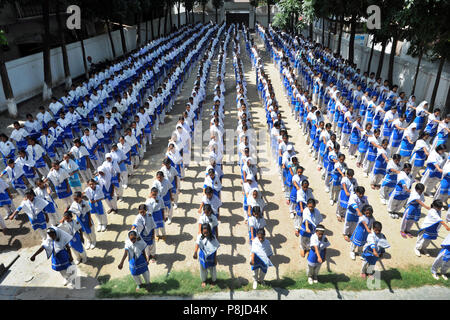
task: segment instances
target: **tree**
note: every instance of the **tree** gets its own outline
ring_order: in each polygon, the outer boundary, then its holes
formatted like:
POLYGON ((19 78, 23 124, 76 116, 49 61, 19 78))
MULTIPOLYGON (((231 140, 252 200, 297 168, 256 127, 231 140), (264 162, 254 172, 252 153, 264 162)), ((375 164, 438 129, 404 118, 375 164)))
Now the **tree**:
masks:
POLYGON ((267 10, 268 10, 267 14, 268 26, 270 25, 271 17, 271 6, 276 4, 277 1, 275 0, 265 0, 265 2, 267 5, 267 10))
POLYGON ((69 64, 65 39, 65 33, 62 20, 61 13, 61 7, 60 2, 59 0, 55 0, 55 6, 57 17, 58 30, 60 45, 61 43, 61 48, 65 78, 65 88, 69 90, 72 84, 72 81, 69 64))
POLYGON ((218 23, 218 9, 220 9, 224 4, 224 0, 212 0, 212 4, 215 9, 215 15, 216 23, 218 23))
POLYGON ((6 36, 3 30, 0 29, 0 77, 2 81, 2 84, 8 110, 10 116, 17 119, 18 114, 17 105, 14 96, 9 77, 7 69, 5 63, 5 59, 3 50, 3 46, 6 46, 8 43, 6 36))
POLYGON ((253 13, 254 17, 253 19, 254 23, 253 28, 255 28, 256 20, 256 9, 259 5, 259 0, 250 0, 249 2, 250 4, 253 8, 253 13))
POLYGON ((204 25, 205 21, 205 14, 206 6, 209 0, 197 0, 197 2, 202 8, 202 22, 204 25))
POLYGON ((44 73, 43 96, 43 101, 49 101, 52 95, 52 77, 50 49, 50 41, 51 43, 50 36, 50 13, 49 4, 50 0, 43 0, 42 2, 43 22, 44 26, 43 45, 43 59, 44 73))
MULTIPOLYGON (((188 13, 192 11, 193 11, 194 3, 195 5, 195 0, 183 0, 183 4, 185 8, 186 19, 186 23, 188 23, 189 19, 188 13)), ((192 19, 191 23, 194 24, 194 19, 192 19)))

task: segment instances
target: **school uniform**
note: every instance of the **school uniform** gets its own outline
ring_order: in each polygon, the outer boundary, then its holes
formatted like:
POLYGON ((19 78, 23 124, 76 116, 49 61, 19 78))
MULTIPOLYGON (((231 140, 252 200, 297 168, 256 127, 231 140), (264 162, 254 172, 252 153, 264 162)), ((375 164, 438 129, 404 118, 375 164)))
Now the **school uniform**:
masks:
POLYGON ((79 202, 73 201, 69 209, 69 210, 75 214, 77 220, 80 224, 85 237, 86 243, 86 249, 93 249, 96 244, 96 235, 93 222, 90 217, 91 209, 89 202, 85 200, 81 200, 80 204, 79 202), (92 226, 89 226, 91 222, 92 226))
POLYGON ((64 285, 70 282, 70 275, 67 271, 72 264, 69 259, 69 254, 66 247, 70 242, 72 240, 72 236, 63 230, 57 227, 52 227, 56 233, 56 240, 52 240, 47 234, 45 239, 42 244, 42 247, 44 247, 47 257, 47 259, 51 257, 52 263, 52 269, 60 273, 64 280, 64 285))
POLYGON ((312 213, 307 206, 303 211, 302 223, 300 227, 300 245, 302 249, 306 251, 310 249, 310 240, 311 236, 315 233, 316 226, 322 222, 323 218, 318 209, 314 208, 312 213), (306 221, 308 221, 308 227, 311 232, 307 232, 306 227, 306 221))
POLYGON ((439 181, 442 177, 442 173, 437 170, 436 166, 442 169, 445 160, 444 155, 440 155, 434 150, 432 150, 425 163, 426 165, 426 169, 422 177, 420 182, 425 185, 425 193, 427 194, 431 193, 439 181))
POLYGON ((78 264, 79 262, 86 263, 87 259, 86 251, 81 240, 80 233, 81 228, 82 230, 81 224, 76 220, 72 220, 71 222, 65 221, 57 226, 59 228, 65 231, 72 236, 72 238, 69 245, 73 254, 75 258, 75 264, 78 264))
POLYGON ((19 156, 15 161, 15 166, 19 166, 22 167, 24 174, 25 177, 28 181, 32 187, 35 187, 35 181, 38 177, 38 176, 35 172, 35 163, 32 159, 27 156, 29 155, 25 155, 25 157, 23 157, 19 156))
POLYGON ((145 203, 147 207, 147 214, 151 214, 155 223, 156 235, 158 236, 163 235, 164 237, 166 233, 165 229, 164 216, 164 207, 165 209, 164 201, 160 195, 159 192, 156 198, 148 198, 145 203))
MULTIPOLYGON (((7 190, 8 190, 9 186, 1 177, 0 180, 0 207, 5 207, 5 209, 7 213, 6 217, 10 216, 16 209, 12 200, 7 190)), ((0 226, 2 229, 6 229, 6 226, 2 216, 0 214, 0 226)))
POLYGON ((350 197, 350 195, 354 192, 354 188, 358 186, 357 182, 355 178, 349 178, 345 176, 341 179, 340 186, 339 199, 336 211, 336 215, 339 217, 344 218, 348 205, 348 201, 350 197), (349 195, 347 197, 347 195, 344 189, 344 185, 345 186, 349 195))
MULTIPOLYGON (((85 133, 81 139, 81 141, 87 150, 89 154, 90 163, 92 164, 93 170, 94 172, 100 166, 101 162, 98 152, 98 149, 100 142, 95 135, 91 132, 90 132, 88 137, 85 133)), ((84 158, 85 153, 83 149, 82 153, 84 158)))
POLYGON ((26 150, 27 153, 29 158, 33 161, 34 161, 34 165, 40 174, 44 177, 49 173, 49 169, 47 164, 44 159, 44 154, 45 156, 46 152, 39 144, 35 144, 34 146, 28 145, 27 149, 26 150))
POLYGON ((133 226, 138 234, 142 240, 144 240, 147 245, 145 248, 145 251, 148 256, 156 256, 156 245, 154 239, 156 225, 152 215, 147 212, 144 217, 140 214, 137 215, 133 224, 133 226))
POLYGON ((115 181, 113 180, 113 176, 115 173, 111 171, 111 169, 104 165, 102 165, 96 170, 99 172, 103 172, 105 175, 96 175, 95 179, 102 188, 103 196, 104 194, 104 199, 110 209, 117 212, 117 197, 115 189, 116 189, 115 181))
POLYGON ((33 230, 37 231, 44 240, 46 236, 47 223, 45 217, 45 209, 49 202, 39 197, 33 197, 35 198, 31 201, 27 199, 22 201, 16 211, 19 212, 23 210, 28 217, 30 221, 33 230))
POLYGON ((440 273, 441 275, 445 275, 450 267, 450 235, 449 233, 444 240, 441 245, 442 248, 432 264, 431 269, 432 274, 435 274, 440 273))
POLYGON ((15 143, 16 144, 16 148, 19 150, 23 149, 24 150, 26 149, 28 145, 27 140, 27 136, 28 138, 29 134, 25 128, 20 128, 19 130, 15 129, 11 132, 10 137, 15 143))
POLYGON ((81 182, 80 178, 78 174, 79 168, 76 162, 71 159, 67 160, 69 161, 65 161, 65 160, 60 163, 60 167, 66 170, 69 175, 68 181, 71 188, 76 191, 81 191, 81 182))
POLYGON ((394 171, 401 171, 401 169, 400 165, 396 164, 392 159, 390 159, 386 167, 386 174, 383 179, 381 183, 380 195, 381 201, 385 205, 387 201, 392 190, 394 189, 397 182, 397 176, 398 174, 394 171))
POLYGON ((212 214, 209 217, 204 213, 199 217, 198 222, 198 223, 200 226, 205 223, 209 224, 211 228, 212 233, 216 238, 218 235, 217 229, 219 223, 216 216, 212 214))
POLYGON ((88 166, 88 159, 90 155, 88 150, 83 144, 79 147, 74 146, 70 149, 70 153, 74 156, 75 162, 78 167, 78 171, 80 174, 84 182, 87 184, 90 179, 92 178, 92 174, 88 166))
POLYGON ((221 246, 214 235, 209 239, 201 234, 200 233, 197 237, 196 243, 200 250, 198 257, 200 265, 200 274, 202 282, 206 282, 208 272, 211 272, 212 281, 215 282, 217 278, 216 273, 216 266, 215 261, 217 253, 217 249, 221 246))
POLYGON ((2 156, 3 162, 6 168, 8 161, 8 160, 13 159, 14 161, 15 157, 15 153, 16 149, 14 145, 11 141, 5 141, 7 142, 0 141, 0 153, 2 156))
POLYGON ((321 266, 324 261, 325 257, 326 248, 330 246, 330 243, 325 235, 322 236, 322 239, 319 239, 316 233, 311 236, 310 243, 310 248, 307 260, 308 266, 307 270, 307 274, 308 278, 313 278, 311 279, 316 280, 321 266), (314 247, 318 247, 319 254, 322 260, 322 263, 319 263, 317 254, 314 247))
POLYGON ((59 199, 63 200, 67 206, 70 206, 71 202, 72 191, 69 184, 68 185, 69 174, 66 170, 60 167, 59 170, 51 169, 47 176, 48 180, 53 184, 56 193, 59 199))
POLYGON ((46 206, 44 211, 47 215, 49 219, 49 224, 54 226, 58 225, 61 218, 60 214, 56 211, 58 207, 54 200, 48 192, 46 187, 43 188, 37 187, 33 190, 35 194, 35 195, 47 201, 48 201, 48 205, 46 206))
POLYGON ((98 221, 98 226, 97 231, 105 231, 107 224, 107 215, 105 214, 103 205, 102 201, 105 197, 102 187, 100 185, 96 185, 95 190, 88 186, 84 191, 84 192, 89 201, 90 208, 91 214, 95 214, 98 221))
POLYGON ((129 264, 129 269, 132 276, 138 286, 142 285, 141 274, 147 284, 150 280, 150 275, 147 262, 143 253, 147 245, 145 241, 141 239, 137 240, 133 243, 127 238, 125 242, 125 251, 127 251, 129 264))
POLYGON ((374 248, 378 255, 384 253, 386 249, 390 247, 389 243, 387 241, 385 236, 381 232, 377 235, 373 230, 367 237, 367 241, 363 249, 362 258, 364 259, 362 263, 361 272, 363 274, 373 274, 376 263, 380 258, 373 254, 374 248))
POLYGON ((356 228, 359 218, 358 214, 356 210, 358 208, 360 212, 364 206, 368 203, 367 196, 359 197, 356 193, 352 193, 349 198, 346 212, 343 233, 344 235, 351 236, 356 228))
POLYGON ((410 161, 412 165, 411 176, 414 178, 416 178, 418 174, 420 169, 424 168, 426 160, 427 160, 427 156, 425 152, 430 153, 431 149, 429 145, 425 140, 421 139, 420 139, 416 141, 414 148, 412 152, 411 160, 410 161))
POLYGON ((438 235, 439 230, 441 226, 441 222, 444 220, 441 217, 441 211, 438 211, 432 207, 428 212, 425 218, 419 231, 415 247, 416 250, 424 250, 428 247, 432 240, 436 240, 438 235))
POLYGON ((251 254, 254 254, 254 264, 250 267, 253 272, 253 282, 262 282, 264 279, 266 274, 269 267, 273 265, 270 259, 273 254, 272 248, 270 243, 268 239, 264 239, 262 243, 259 239, 255 239, 252 243, 251 254))
POLYGON ((369 218, 363 214, 363 215, 358 218, 358 222, 356 227, 350 239, 351 241, 350 248, 350 252, 353 253, 356 248, 358 253, 362 251, 364 245, 365 245, 367 238, 369 234, 366 229, 363 223, 365 223, 366 224, 368 229, 371 230, 373 226, 373 224, 375 220, 373 217, 369 217, 369 218))
POLYGON ((27 187, 25 184, 25 177, 23 167, 19 164, 20 165, 15 165, 13 169, 9 166, 8 166, 2 171, 1 175, 7 175, 9 182, 13 188, 14 189, 21 195, 25 195, 25 190, 26 192, 27 187))

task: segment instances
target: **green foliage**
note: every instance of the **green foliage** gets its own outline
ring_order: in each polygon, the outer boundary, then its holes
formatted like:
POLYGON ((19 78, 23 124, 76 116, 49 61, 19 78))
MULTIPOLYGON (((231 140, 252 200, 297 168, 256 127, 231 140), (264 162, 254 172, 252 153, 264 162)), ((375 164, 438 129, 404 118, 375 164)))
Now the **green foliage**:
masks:
POLYGON ((224 0, 212 0, 212 4, 215 9, 220 9, 224 4, 224 0))
POLYGON ((0 45, 7 45, 8 43, 5 32, 3 32, 5 31, 0 29, 0 45))

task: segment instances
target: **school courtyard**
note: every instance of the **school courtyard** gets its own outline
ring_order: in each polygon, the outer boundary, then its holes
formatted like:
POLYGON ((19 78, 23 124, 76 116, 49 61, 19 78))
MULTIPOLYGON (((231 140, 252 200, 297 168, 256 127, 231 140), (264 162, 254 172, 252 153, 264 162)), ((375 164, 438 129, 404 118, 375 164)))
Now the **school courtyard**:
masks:
MULTIPOLYGON (((166 226, 167 240, 156 242, 157 262, 149 264, 151 282, 157 281, 150 291, 135 294, 128 268, 118 269, 128 231, 135 218, 139 204, 144 203, 156 173, 160 169, 170 136, 190 94, 197 70, 195 66, 165 123, 161 126, 143 161, 130 179, 122 201, 118 202, 119 213, 108 214, 108 227, 106 232, 98 232, 96 249, 87 251, 88 263, 78 265, 81 289, 69 289, 62 286, 60 275, 52 270, 45 255, 39 255, 33 263, 28 259, 40 244, 40 237, 31 230, 27 217, 21 213, 19 220, 8 221, 9 230, 0 237, 0 261, 7 265, 15 261, 0 280, 0 299, 71 299, 114 298, 140 296, 151 298, 156 294, 161 296, 180 295, 202 299, 236 299, 253 297, 257 299, 313 298, 328 299, 388 298, 387 292, 400 299, 417 298, 449 299, 450 293, 449 282, 433 280, 429 268, 440 249, 439 244, 445 236, 444 231, 430 248, 431 256, 417 257, 414 253, 415 238, 404 239, 399 234, 400 220, 391 220, 384 205, 379 200, 379 191, 370 189, 369 180, 352 160, 348 160, 360 185, 364 186, 370 203, 374 208, 374 217, 383 224, 383 231, 392 247, 377 266, 381 279, 367 282, 359 278, 361 262, 358 256, 354 262, 349 255, 349 243, 342 238, 343 224, 336 219, 334 206, 329 205, 329 194, 325 192, 316 164, 307 149, 305 136, 301 135, 289 108, 278 72, 259 37, 252 33, 273 84, 283 117, 301 164, 304 168, 314 195, 319 201, 318 207, 323 215, 326 234, 331 244, 319 276, 319 284, 311 286, 305 280, 306 260, 299 255, 299 240, 294 233, 293 223, 281 188, 282 184, 271 157, 268 136, 261 135, 263 141, 258 141, 258 163, 263 179, 259 181, 266 207, 267 236, 274 250, 272 261, 275 267, 270 267, 265 280, 273 289, 268 286, 248 296, 252 277, 249 261, 248 227, 244 222, 242 186, 235 139, 224 138, 225 144, 232 143, 233 154, 225 154, 222 199, 223 205, 220 210, 218 265, 218 287, 202 289, 196 286, 200 283, 198 261, 192 258, 198 230, 197 220, 207 160, 192 161, 182 182, 178 205, 171 224, 166 226), (406 290, 398 289, 426 285, 423 289, 406 290), (328 291, 304 291, 315 288, 328 291), (351 293, 354 289, 361 293, 351 293)), ((253 127, 261 132, 267 133, 266 117, 256 90, 255 76, 241 36, 241 56, 243 60, 253 127)), ((226 134, 234 134, 237 124, 235 80, 230 44, 226 63, 225 126, 226 134)), ((211 66, 208 97, 204 103, 203 119, 197 123, 192 153, 194 159, 202 158, 210 139, 201 138, 208 127, 217 60, 211 66)), ((16 196, 16 205, 20 202, 16 196)))

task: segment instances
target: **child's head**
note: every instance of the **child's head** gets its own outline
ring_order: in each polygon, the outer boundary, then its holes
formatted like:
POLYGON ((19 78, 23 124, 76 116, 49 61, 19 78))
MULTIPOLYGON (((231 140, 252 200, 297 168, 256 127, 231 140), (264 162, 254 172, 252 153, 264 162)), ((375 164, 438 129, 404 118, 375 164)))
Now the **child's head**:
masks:
POLYGON ((355 193, 356 193, 359 198, 360 196, 360 198, 364 196, 365 192, 365 188, 362 186, 357 186, 355 189, 355 193))
POLYGON ((424 184, 420 183, 417 183, 415 186, 415 191, 420 195, 424 192, 425 188, 424 184))
POLYGON ((134 230, 132 230, 128 232, 128 237, 131 242, 134 243, 137 241, 137 232, 134 230))
POLYGON ((381 233, 382 227, 382 226, 381 222, 377 221, 376 220, 373 224, 373 231, 376 233, 374 234, 378 234, 381 233))
POLYGON ((309 186, 309 181, 307 180, 303 180, 301 184, 302 191, 303 190, 305 191, 308 190, 309 186))
POLYGON ((353 178, 354 176, 354 170, 352 169, 348 169, 346 173, 348 178, 353 178))
POLYGON ((315 232, 319 240, 321 240, 322 239, 325 232, 325 228, 322 224, 318 224, 320 225, 317 225, 315 232))
POLYGON ((316 201, 315 200, 311 198, 311 200, 310 198, 307 202, 307 206, 310 211, 313 211, 316 205, 316 201))
POLYGON ((212 208, 210 204, 204 204, 203 209, 203 211, 206 216, 210 216, 212 213, 212 208))
POLYGON ((64 214, 63 219, 64 221, 71 222, 73 218, 73 215, 71 211, 66 211, 64 214))
POLYGON ((27 200, 33 201, 33 200, 35 196, 35 194, 33 190, 31 189, 30 189, 26 191, 25 196, 27 200))
POLYGON ((140 204, 138 208, 138 211, 140 215, 145 216, 146 212, 147 212, 147 208, 146 204, 140 204))
POLYGON ((304 168, 301 166, 300 165, 297 169, 297 173, 300 177, 303 173, 304 171, 304 168))
POLYGON ((156 175, 157 180, 161 182, 162 180, 163 182, 164 177, 164 173, 162 171, 158 171, 156 175))
POLYGON ((261 208, 258 206, 256 206, 252 208, 252 215, 256 217, 260 217, 261 213, 261 208))
POLYGON ((410 174, 412 167, 413 166, 409 163, 405 163, 403 167, 403 171, 407 174, 410 174))
POLYGON ((395 164, 399 164, 401 159, 401 156, 398 154, 394 154, 392 157, 393 161, 395 164))
POLYGON ((202 236, 208 238, 209 238, 212 233, 211 231, 211 227, 209 223, 205 223, 203 224, 202 224, 201 228, 202 232, 202 236))
POLYGON ((441 201, 443 200, 437 199, 433 201, 431 205, 431 208, 435 209, 436 211, 440 211, 443 207, 443 202, 441 201))
POLYGON ((262 227, 261 229, 258 229, 256 233, 256 235, 259 241, 262 242, 265 240, 265 231, 262 227))
POLYGON ((365 205, 362 209, 362 213, 367 217, 371 217, 373 214, 373 207, 370 205, 365 205))
POLYGON ((82 198, 82 192, 78 191, 74 192, 73 198, 75 202, 79 202, 77 203, 81 202, 82 198))
POLYGON ((340 155, 339 153, 338 159, 340 163, 344 163, 345 159, 345 155, 341 153, 340 155))
POLYGON ((96 187, 96 181, 94 179, 90 179, 88 183, 88 184, 91 189, 95 189, 96 187))
POLYGON ((156 187, 152 187, 151 192, 151 196, 152 198, 156 198, 158 194, 158 189, 156 187))

